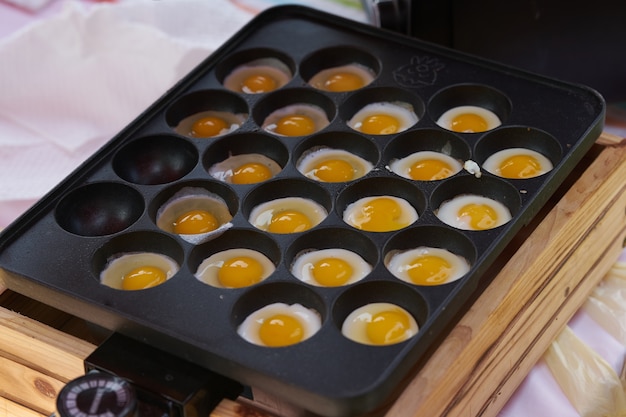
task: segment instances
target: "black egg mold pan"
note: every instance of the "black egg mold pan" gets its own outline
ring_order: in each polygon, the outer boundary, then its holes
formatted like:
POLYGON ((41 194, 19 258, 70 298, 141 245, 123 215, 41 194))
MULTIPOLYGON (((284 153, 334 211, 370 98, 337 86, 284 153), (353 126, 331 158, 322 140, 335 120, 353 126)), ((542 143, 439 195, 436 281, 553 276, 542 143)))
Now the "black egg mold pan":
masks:
POLYGON ((484 274, 519 230, 531 221, 588 150, 602 131, 605 107, 602 97, 591 89, 539 76, 300 6, 280 6, 260 14, 185 77, 2 233, 0 241, 0 265, 6 285, 18 292, 155 347, 161 348, 247 385, 260 388, 313 413, 332 416, 360 414, 380 409, 441 341, 452 323, 467 309, 467 301, 490 277, 484 274), (555 168, 543 176, 525 180, 508 180, 483 172, 480 178, 464 170, 445 180, 426 182, 403 179, 388 170, 389 160, 420 149, 444 150, 462 161, 473 160, 480 165, 491 152, 507 146, 528 146, 550 157, 555 168), (202 187, 223 197, 233 215, 232 228, 214 240, 196 246, 155 227, 157 207, 184 186, 202 187), (300 303, 319 312, 323 326, 310 340, 282 348, 259 347, 240 339, 235 329, 250 312, 272 302, 300 303), (383 347, 365 346, 346 339, 340 332, 342 320, 357 306, 376 301, 390 301, 406 308, 421 326, 417 335, 405 342, 383 347), (392 277, 383 264, 386 252, 424 245, 443 247, 470 260, 471 271, 456 282, 430 287, 415 286, 392 277), (324 288, 304 284, 291 275, 288 268, 296 253, 306 248, 352 248, 374 267, 364 280, 344 287, 324 288), (276 264, 276 272, 262 282, 246 289, 218 289, 198 281, 192 274, 206 254, 238 246, 260 250, 276 264), (99 284, 98 275, 110 255, 138 250, 166 253, 179 263, 180 271, 163 285, 142 291, 120 291, 99 284), (247 219, 253 205, 286 195, 313 198, 330 212, 326 220, 308 232, 276 236, 253 228, 247 219), (419 214, 418 221, 398 232, 360 232, 341 221, 344 208, 358 197, 385 194, 406 198, 419 214), (460 231, 441 222, 434 213, 440 202, 462 193, 474 193, 498 199, 510 209, 514 218, 504 225, 487 231, 460 231), (345 148, 373 162, 375 168, 364 177, 348 183, 320 183, 304 178, 294 166, 303 151, 316 145, 345 148), (222 79, 236 64, 267 55, 283 60, 295 75, 285 86, 274 92, 259 94, 236 93, 223 88, 222 79), (346 122, 359 107, 373 101, 403 101, 411 103, 420 121, 403 133, 380 136, 363 135, 348 128, 346 122), (275 178, 257 185, 229 185, 209 177, 207 167, 231 153, 258 152, 270 156, 284 168, 275 178), (277 107, 298 102, 314 103, 324 109, 331 124, 311 136, 290 138, 271 135, 260 128, 264 117, 277 107), (175 133, 172 128, 184 117, 207 108, 208 104, 249 115, 238 130, 217 139, 194 139, 175 133), (376 71, 374 82, 359 91, 328 94, 306 85, 309 77, 323 66, 358 62, 376 71), (483 133, 451 133, 434 122, 445 109, 460 104, 477 104, 493 110, 503 122, 499 128, 483 133))

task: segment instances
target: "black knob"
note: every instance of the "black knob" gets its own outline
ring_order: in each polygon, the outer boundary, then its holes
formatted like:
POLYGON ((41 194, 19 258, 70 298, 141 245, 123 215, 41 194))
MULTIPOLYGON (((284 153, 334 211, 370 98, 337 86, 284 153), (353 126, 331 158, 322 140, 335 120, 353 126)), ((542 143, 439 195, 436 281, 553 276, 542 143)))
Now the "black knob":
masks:
POLYGON ((70 381, 60 392, 57 398, 57 410, 60 417, 134 417, 137 406, 135 391, 129 382, 121 378, 109 374, 96 372, 88 374, 70 381))

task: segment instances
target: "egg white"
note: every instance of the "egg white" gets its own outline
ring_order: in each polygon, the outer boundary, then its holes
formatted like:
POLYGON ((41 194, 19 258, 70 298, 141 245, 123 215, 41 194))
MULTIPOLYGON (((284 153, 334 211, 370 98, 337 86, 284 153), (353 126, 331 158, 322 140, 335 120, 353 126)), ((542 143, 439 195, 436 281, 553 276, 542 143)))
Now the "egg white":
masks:
MULTIPOLYGON (((407 179, 412 179, 410 172, 412 166, 422 160, 431 159, 437 160, 445 163, 451 167, 451 172, 449 176, 454 175, 462 169, 462 165, 459 161, 448 155, 439 152, 429 151, 419 151, 402 158, 391 161, 390 168, 393 172, 407 179)), ((444 177, 436 179, 443 179, 444 177)))
POLYGON ((329 91, 326 84, 329 78, 333 77, 336 73, 349 73, 358 76, 363 82, 363 87, 369 85, 374 79, 374 74, 372 70, 360 64, 349 64, 325 69, 314 75, 309 81, 309 85, 317 89, 329 91))
POLYGON ((508 208, 500 202, 483 196, 470 194, 466 194, 457 196, 449 200, 443 202, 435 213, 438 218, 445 223, 453 227, 464 230, 474 230, 469 223, 469 219, 461 217, 457 214, 461 208, 468 204, 484 204, 494 209, 498 218, 496 223, 490 228, 494 228, 504 224, 511 220, 512 216, 508 208))
POLYGON ((325 208, 316 202, 312 200, 300 197, 285 197, 266 202, 260 204, 252 209, 249 218, 249 222, 255 227, 264 231, 268 231, 273 216, 276 214, 286 210, 296 210, 308 217, 313 227, 320 223, 326 218, 328 214, 325 208))
POLYGON ((275 271, 275 266, 273 262, 261 253, 254 250, 243 248, 236 248, 226 250, 213 254, 201 262, 194 276, 199 280, 214 287, 222 288, 226 288, 220 281, 218 275, 220 270, 225 262, 235 257, 239 257, 244 256, 252 258, 260 263, 263 269, 262 281, 269 276, 275 271))
POLYGON ((523 176, 522 178, 529 178, 542 175, 553 169, 553 165, 551 161, 542 154, 532 150, 524 148, 509 148, 497 152, 489 156, 482 165, 485 170, 497 176, 502 176, 500 169, 501 164, 508 158, 521 155, 530 156, 536 159, 540 165, 540 170, 534 175, 523 176))
POLYGON ((416 335, 419 329, 418 325, 413 316, 403 308, 391 303, 371 303, 356 309, 349 314, 342 324, 341 333, 349 339, 362 344, 371 345, 377 345, 367 336, 367 324, 371 322, 374 315, 384 311, 399 311, 404 313, 409 319, 409 327, 405 332, 403 338, 393 343, 400 343, 416 335))
POLYGON ((255 311, 246 318, 237 329, 237 333, 245 340, 256 345, 265 346, 259 335, 260 328, 264 321, 273 316, 279 314, 284 314, 296 318, 302 325, 304 332, 302 342, 311 337, 321 328, 321 317, 317 311, 305 307, 300 304, 273 303, 255 311))
POLYGON ((166 279, 168 279, 178 272, 180 266, 173 259, 163 254, 150 252, 130 252, 115 256, 109 260, 100 275, 100 282, 104 285, 117 289, 123 289, 122 284, 125 275, 137 268, 147 266, 151 266, 159 268, 166 273, 166 279))
POLYGON ((253 153, 251 154, 242 154, 229 156, 228 158, 211 166, 208 171, 209 175, 223 182, 232 183, 231 179, 235 171, 244 164, 251 163, 256 163, 264 165, 269 169, 273 176, 277 175, 282 169, 278 163, 264 155, 253 153))
MULTIPOLYGON (((343 220, 349 225, 358 229, 363 230, 364 224, 368 219, 366 206, 373 200, 380 198, 388 198, 396 202, 400 207, 401 213, 398 219, 393 219, 399 224, 404 224, 401 228, 406 227, 418 220, 418 215, 416 210, 405 200, 399 197, 382 195, 380 196, 372 196, 362 198, 348 205, 344 211, 343 216, 343 220)), ((398 228, 395 229, 385 230, 386 231, 398 230, 398 228)))
POLYGON ((315 105, 309 104, 292 104, 278 109, 269 114, 265 119, 261 127, 265 130, 273 134, 283 136, 276 132, 278 122, 283 117, 296 115, 309 117, 313 121, 315 128, 315 132, 322 130, 329 125, 329 121, 325 111, 321 108, 315 105))
POLYGON ((297 164, 297 170, 307 177, 318 181, 322 181, 316 174, 316 166, 322 162, 335 159, 344 161, 350 164, 353 169, 353 176, 352 180, 359 178, 367 174, 374 167, 370 162, 350 152, 340 149, 335 149, 322 147, 313 149, 304 153, 297 164))
POLYGON ((261 58, 237 67, 225 78, 223 84, 228 89, 237 92, 241 92, 249 94, 257 94, 243 85, 244 80, 249 77, 257 75, 262 75, 270 77, 276 82, 276 89, 280 88, 289 82, 292 77, 291 70, 281 61, 275 58, 261 58))
POLYGON ((468 261, 464 258, 445 249, 423 246, 403 251, 394 251, 389 253, 386 257, 385 265, 390 272, 396 277, 401 280, 412 284, 416 284, 408 274, 409 267, 417 258, 428 255, 436 256, 441 258, 448 262, 451 267, 446 281, 442 282, 432 282, 425 285, 437 285, 450 282, 457 280, 466 274, 470 268, 468 261))
POLYGON ((371 272, 372 266, 363 259, 360 255, 348 250, 340 248, 331 248, 329 249, 305 251, 296 257, 291 268, 291 272, 295 277, 304 282, 316 286, 324 286, 315 279, 312 271, 315 263, 323 259, 330 258, 340 259, 346 262, 352 267, 353 273, 345 285, 351 284, 361 280, 371 272))
MULTIPOLYGON (((452 108, 443 113, 439 118, 436 123, 441 127, 448 130, 452 130, 453 119, 459 115, 468 113, 470 114, 474 114, 483 118, 487 124, 486 130, 491 130, 501 125, 501 120, 495 113, 485 108, 471 105, 465 105, 452 108)), ((472 131, 467 131, 466 133, 477 133, 472 131)))
POLYGON ((348 122, 348 126, 357 131, 361 131, 364 120, 369 117, 377 115, 387 115, 392 116, 397 119, 400 123, 397 130, 392 133, 398 133, 406 130, 417 123, 419 119, 411 105, 399 102, 378 102, 374 103, 370 103, 359 110, 348 122))

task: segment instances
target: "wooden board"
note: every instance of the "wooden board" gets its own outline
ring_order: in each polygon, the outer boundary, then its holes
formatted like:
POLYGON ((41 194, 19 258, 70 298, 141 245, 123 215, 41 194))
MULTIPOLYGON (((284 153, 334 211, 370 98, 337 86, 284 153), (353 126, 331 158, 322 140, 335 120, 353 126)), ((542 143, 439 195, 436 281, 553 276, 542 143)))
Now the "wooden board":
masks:
MULTIPOLYGON (((548 346, 612 265, 622 248, 626 229, 626 146, 614 137, 603 133, 598 144, 588 155, 580 175, 573 175, 538 221, 527 228, 505 252, 502 263, 494 266, 499 272, 444 341, 384 413, 389 417, 430 416, 495 416, 548 346)), ((61 330, 2 308, 0 314, 0 415, 19 416, 48 415, 54 408, 54 398, 61 385, 69 379, 82 374, 82 359, 94 349, 95 345, 61 330)), ((250 404, 223 400, 212 416, 229 417, 251 415, 250 404)), ((253 405, 280 415, 291 416, 305 414, 276 399, 259 396, 261 402, 253 405)), ((263 415, 257 409, 253 415, 263 415)))

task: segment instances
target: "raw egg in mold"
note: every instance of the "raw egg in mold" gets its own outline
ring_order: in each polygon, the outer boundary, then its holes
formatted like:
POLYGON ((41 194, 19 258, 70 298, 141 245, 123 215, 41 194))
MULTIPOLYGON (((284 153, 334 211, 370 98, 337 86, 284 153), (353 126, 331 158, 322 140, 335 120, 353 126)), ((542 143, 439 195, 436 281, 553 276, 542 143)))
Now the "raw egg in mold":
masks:
POLYGON ((402 229, 417 221, 418 217, 417 211, 405 200, 401 198, 392 196, 381 195, 362 198, 348 205, 343 214, 343 220, 348 224, 360 230, 375 232, 388 232, 402 229))
POLYGON ((238 129, 246 120, 248 115, 243 113, 237 114, 231 112, 225 111, 208 110, 202 112, 196 113, 183 119, 174 129, 176 133, 194 138, 212 138, 222 136, 238 129))
POLYGON ((276 135, 292 137, 309 135, 317 132, 323 129, 329 125, 329 121, 325 111, 320 107, 310 104, 293 104, 278 109, 269 114, 263 122, 262 127, 265 130, 276 135))
POLYGON ((383 302, 379 303, 371 303, 356 309, 350 313, 343 323, 341 331, 344 336, 356 342, 363 344, 381 346, 396 344, 407 340, 416 335, 419 329, 416 321, 410 313, 401 307, 390 303, 383 302))
POLYGON ((254 250, 243 248, 233 248, 216 253, 203 260, 194 275, 199 280, 212 286, 220 288, 241 288, 250 286, 260 282, 272 274, 275 270, 275 266, 273 262, 260 252, 254 250))
POLYGON ((110 259, 101 273, 100 278, 101 283, 112 288, 123 290, 140 290, 154 287, 163 283, 173 276, 179 270, 179 266, 176 261, 165 255, 151 252, 133 252, 119 255, 110 259))
POLYGON ((494 228, 503 225, 512 219, 510 210, 505 205, 500 202, 487 197, 471 194, 457 196, 449 200, 443 202, 435 213, 440 220, 449 225, 462 230, 485 230, 494 228))
POLYGON ((304 175, 309 178, 322 182, 347 182, 361 177, 367 174, 374 167, 370 162, 350 152, 340 149, 333 149, 325 147, 321 147, 312 149, 304 153, 297 163, 297 169, 304 175))
POLYGON ((278 59, 269 57, 254 60, 239 66, 232 70, 225 78, 223 84, 226 88, 232 91, 250 94, 259 94, 273 91, 280 88, 289 82, 293 76, 288 66, 278 59))
POLYGON ((319 224, 326 218, 328 214, 325 208, 316 202, 312 200, 300 197, 285 197, 266 202, 254 207, 249 216, 249 222, 258 229, 278 234, 286 234, 303 232, 312 228, 319 224))
POLYGON ((296 257, 291 267, 291 272, 294 276, 302 281, 315 286, 334 287, 351 284, 362 279, 371 272, 372 266, 359 255, 351 251, 340 248, 330 248, 319 250, 311 250, 303 252, 296 257))
POLYGON ((425 181, 431 181, 445 179, 459 172, 463 167, 459 161, 448 155, 439 152, 429 151, 419 151, 402 158, 391 161, 390 168, 393 172, 405 178, 414 180, 425 181))
POLYGON ((407 103, 397 102, 379 102, 375 103, 370 103, 361 109, 348 121, 348 125, 353 129, 366 134, 375 135, 387 135, 401 132, 406 130, 417 123, 419 119, 411 105, 407 103))
POLYGON ((374 80, 375 76, 374 72, 370 69, 357 63, 345 65, 325 69, 314 75, 309 81, 309 85, 320 90, 332 92, 342 92, 358 90, 368 85, 374 80))
POLYGON ((211 166, 208 171, 209 175, 221 181, 233 184, 252 184, 262 182, 272 178, 282 170, 281 166, 273 160, 264 155, 255 153, 245 154, 233 155, 222 161, 211 166))
POLYGON ((495 113, 485 108, 477 106, 466 105, 452 108, 443 113, 437 121, 437 124, 445 129, 461 133, 477 133, 491 130, 501 125, 501 121, 495 113))
POLYGON ((512 148, 499 151, 488 157, 482 165, 485 170, 493 174, 504 178, 515 179, 523 179, 536 177, 544 174, 553 169, 553 165, 551 161, 542 154, 533 150, 522 148, 512 148))
POLYGON ((423 246, 407 250, 390 252, 386 257, 385 264, 388 270, 395 276, 401 280, 416 285, 433 286, 455 281, 465 275, 470 269, 470 265, 466 259, 445 249, 423 246))

